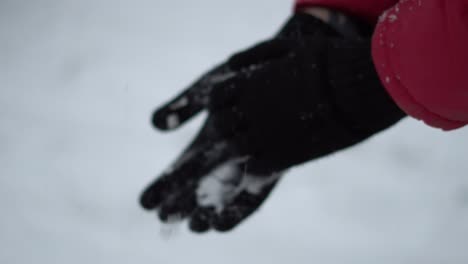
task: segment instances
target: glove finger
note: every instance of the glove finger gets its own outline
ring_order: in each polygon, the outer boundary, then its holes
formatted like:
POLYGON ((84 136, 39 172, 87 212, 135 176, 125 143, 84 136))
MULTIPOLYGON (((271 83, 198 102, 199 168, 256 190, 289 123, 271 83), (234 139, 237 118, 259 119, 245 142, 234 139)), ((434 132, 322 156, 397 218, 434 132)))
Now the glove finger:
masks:
POLYGON ((194 232, 199 233, 203 233, 208 231, 211 227, 211 222, 215 215, 215 211, 214 208, 210 207, 200 207, 202 208, 197 208, 192 215, 189 222, 189 228, 194 232))
POLYGON ((178 128, 188 120, 197 114, 205 108, 209 100, 209 95, 214 85, 233 77, 236 74, 228 68, 225 64, 222 64, 205 74, 183 92, 168 103, 155 111, 152 118, 152 122, 155 127, 162 130, 172 130, 178 128))
POLYGON ((214 229, 221 232, 231 231, 234 228, 258 209, 266 199, 269 195, 277 183, 279 178, 272 179, 268 175, 266 179, 265 176, 258 176, 262 179, 270 181, 269 183, 262 187, 256 192, 248 189, 241 192, 231 203, 224 207, 222 211, 214 217, 212 225, 214 229))
POLYGON ((237 71, 253 69, 276 59, 287 55, 291 49, 290 50, 291 42, 284 39, 274 39, 272 40, 266 41, 258 44, 242 52, 235 54, 228 60, 228 64, 232 70, 237 71))
POLYGON ((143 208, 150 210, 158 206, 165 194, 166 193, 170 193, 172 189, 169 185, 175 178, 180 178, 179 174, 186 174, 181 168, 186 163, 190 161, 194 162, 197 153, 199 153, 201 149, 205 147, 210 139, 216 140, 214 130, 212 127, 212 122, 209 118, 205 123, 203 127, 195 138, 183 152, 179 157, 167 170, 145 189, 140 198, 140 203, 143 208))
POLYGON ((201 161, 196 154, 200 151, 191 151, 193 152, 184 153, 181 158, 180 157, 176 163, 177 167, 175 165, 165 172, 146 188, 140 198, 140 203, 143 208, 150 210, 158 207, 163 200, 174 192, 181 184, 185 184, 189 181, 193 181, 192 179, 195 175, 191 172, 200 166, 201 161))
POLYGON ((165 222, 169 222, 175 220, 181 220, 192 214, 196 207, 197 206, 195 193, 194 191, 194 187, 189 185, 184 188, 177 193, 173 194, 170 198, 164 200, 159 209, 158 214, 161 221, 165 222))
POLYGON ((172 193, 180 191, 180 188, 188 185, 195 186, 201 177, 229 158, 229 153, 226 151, 224 143, 217 143, 206 148, 202 149, 191 155, 181 164, 178 164, 176 169, 160 177, 143 192, 140 201, 142 207, 149 210, 158 207, 163 200, 171 195, 172 193))
POLYGON ((140 203, 143 208, 150 210, 158 207, 163 200, 171 194, 184 187, 190 185, 195 186, 202 177, 217 166, 235 155, 234 151, 229 144, 218 136, 213 126, 213 121, 210 117, 206 122, 203 128, 195 139, 190 145, 169 169, 146 189, 141 196, 140 203))

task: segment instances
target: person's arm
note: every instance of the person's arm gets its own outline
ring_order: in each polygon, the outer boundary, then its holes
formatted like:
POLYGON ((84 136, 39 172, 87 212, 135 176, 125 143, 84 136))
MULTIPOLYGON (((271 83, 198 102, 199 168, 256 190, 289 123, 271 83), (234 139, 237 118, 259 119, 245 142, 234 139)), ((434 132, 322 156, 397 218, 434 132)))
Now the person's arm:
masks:
POLYGON ((415 118, 422 120, 429 125, 446 130, 452 130, 468 124, 468 48, 468 1, 462 0, 409 0, 399 1, 391 0, 385 1, 363 0, 296 0, 295 8, 301 10, 320 7, 336 10, 355 15, 372 23, 377 23, 373 39, 372 51, 374 63, 383 84, 393 99, 406 113, 415 118))

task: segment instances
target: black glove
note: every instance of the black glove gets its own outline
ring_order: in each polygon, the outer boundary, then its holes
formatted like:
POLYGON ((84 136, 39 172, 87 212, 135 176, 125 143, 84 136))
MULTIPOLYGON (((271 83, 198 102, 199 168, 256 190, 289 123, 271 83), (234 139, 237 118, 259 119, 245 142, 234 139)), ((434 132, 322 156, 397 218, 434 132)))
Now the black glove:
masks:
POLYGON ((209 109, 209 116, 202 130, 169 171, 156 180, 142 195, 141 202, 145 209, 157 209, 162 221, 190 218, 190 229, 200 232, 213 228, 220 231, 230 230, 257 209, 266 198, 284 171, 290 167, 353 145, 394 124, 405 115, 394 103, 382 86, 374 69, 370 52, 370 38, 372 29, 360 23, 348 22, 346 27, 336 29, 309 15, 296 13, 274 38, 233 56, 228 61, 209 72, 178 97, 155 113, 153 121, 156 127, 165 130, 174 129, 203 109, 209 109), (351 25, 354 30, 345 30, 351 25))

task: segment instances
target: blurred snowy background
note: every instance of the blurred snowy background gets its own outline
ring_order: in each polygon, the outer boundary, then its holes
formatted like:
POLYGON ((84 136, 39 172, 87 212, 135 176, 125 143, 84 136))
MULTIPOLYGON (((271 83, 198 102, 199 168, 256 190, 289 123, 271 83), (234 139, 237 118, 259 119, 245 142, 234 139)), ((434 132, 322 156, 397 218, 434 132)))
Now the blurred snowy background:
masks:
POLYGON ((290 14, 292 0, 183 1, 137 0, 0 0, 0 179, 0 264, 25 263, 156 263, 160 264, 197 263, 309 263, 332 264, 355 263, 363 264, 438 263, 465 264, 468 258, 468 128, 446 134, 409 119, 357 147, 292 170, 259 212, 230 234, 193 235, 182 225, 174 235, 161 236, 161 226, 154 215, 145 212, 136 204, 140 191, 174 159, 196 131, 202 119, 198 118, 176 133, 164 134, 153 131, 149 122, 152 111, 207 69, 233 52, 246 47, 273 34, 290 14))

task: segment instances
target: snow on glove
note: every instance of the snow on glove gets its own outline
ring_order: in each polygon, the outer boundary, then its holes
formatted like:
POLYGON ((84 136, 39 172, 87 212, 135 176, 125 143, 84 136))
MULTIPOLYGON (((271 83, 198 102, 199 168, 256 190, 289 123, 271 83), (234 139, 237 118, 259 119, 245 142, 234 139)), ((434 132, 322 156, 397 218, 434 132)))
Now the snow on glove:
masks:
POLYGON ((353 22, 355 32, 337 30, 310 15, 296 13, 275 37, 233 56, 227 61, 203 76, 184 92, 155 113, 153 120, 155 126, 164 130, 170 130, 178 127, 201 110, 208 109, 209 115, 202 130, 171 168, 146 189, 141 198, 141 203, 144 208, 157 211, 162 221, 166 222, 176 219, 189 219, 191 230, 201 233, 212 228, 219 231, 226 231, 232 229, 257 209, 267 197, 285 170, 291 167, 353 145, 394 124, 405 115, 394 103, 383 88, 374 69, 370 52, 370 29, 353 22))
POLYGON ((247 168, 247 159, 240 157, 231 142, 219 136, 213 125, 213 120, 210 116, 196 138, 169 169, 165 172, 152 184, 146 190, 141 197, 141 205, 148 210, 157 209, 159 217, 163 222, 170 222, 190 218, 189 225, 191 230, 197 232, 205 232, 212 228, 221 231, 227 231, 231 229, 256 210, 266 198, 278 180, 281 173, 272 172, 267 175, 252 175, 247 168))

